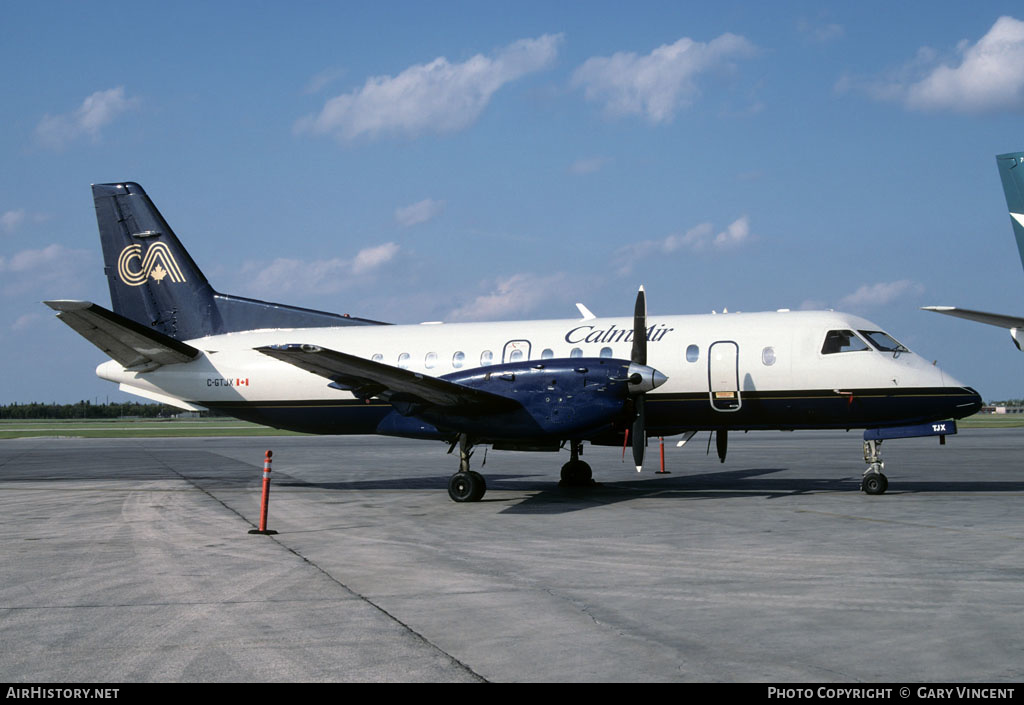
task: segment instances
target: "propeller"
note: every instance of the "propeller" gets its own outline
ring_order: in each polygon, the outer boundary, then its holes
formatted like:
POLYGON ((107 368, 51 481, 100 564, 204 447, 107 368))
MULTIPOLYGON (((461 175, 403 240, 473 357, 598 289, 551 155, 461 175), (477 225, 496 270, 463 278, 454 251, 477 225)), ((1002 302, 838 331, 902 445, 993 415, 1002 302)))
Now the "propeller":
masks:
POLYGON ((634 323, 633 342, 629 372, 630 384, 630 392, 634 397, 633 402, 636 414, 631 429, 633 457, 636 468, 639 473, 642 469, 646 443, 645 394, 665 382, 668 378, 659 371, 647 366, 647 311, 645 290, 641 285, 637 295, 634 311, 634 323))

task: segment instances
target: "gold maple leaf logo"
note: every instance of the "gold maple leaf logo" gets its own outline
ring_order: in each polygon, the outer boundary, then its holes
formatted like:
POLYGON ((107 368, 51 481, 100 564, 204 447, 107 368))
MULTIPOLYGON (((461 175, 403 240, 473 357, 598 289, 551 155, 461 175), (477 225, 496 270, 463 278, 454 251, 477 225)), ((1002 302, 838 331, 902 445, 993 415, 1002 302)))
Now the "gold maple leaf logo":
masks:
POLYGON ((151 277, 159 283, 167 276, 167 271, 163 268, 161 264, 157 264, 157 265, 151 272, 151 277))

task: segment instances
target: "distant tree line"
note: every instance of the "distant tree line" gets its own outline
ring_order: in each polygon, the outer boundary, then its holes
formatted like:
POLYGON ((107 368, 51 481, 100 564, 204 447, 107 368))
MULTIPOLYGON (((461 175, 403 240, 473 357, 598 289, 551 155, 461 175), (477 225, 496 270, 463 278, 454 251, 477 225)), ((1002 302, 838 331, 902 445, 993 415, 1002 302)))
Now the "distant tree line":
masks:
MULTIPOLYGON (((131 417, 152 418, 168 418, 184 412, 179 408, 163 404, 131 402, 110 402, 103 404, 92 404, 88 399, 71 404, 43 403, 36 402, 21 404, 16 403, 0 406, 0 419, 67 419, 86 418, 97 419, 131 417)), ((203 411, 200 416, 208 416, 209 412, 203 411)))

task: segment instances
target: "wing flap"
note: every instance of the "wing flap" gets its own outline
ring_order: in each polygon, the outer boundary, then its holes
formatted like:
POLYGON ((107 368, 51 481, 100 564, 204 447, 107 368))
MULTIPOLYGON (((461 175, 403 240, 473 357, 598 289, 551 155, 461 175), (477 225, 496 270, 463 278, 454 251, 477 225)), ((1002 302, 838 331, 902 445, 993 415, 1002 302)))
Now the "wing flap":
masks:
POLYGON ((43 302, 57 313, 57 317, 113 359, 127 368, 146 366, 153 368, 163 365, 189 362, 200 354, 200 350, 150 329, 88 301, 55 300, 43 302))
POLYGON ((333 381, 351 389, 361 396, 380 396, 389 401, 420 401, 438 406, 482 413, 512 410, 521 408, 519 403, 512 399, 438 378, 395 367, 315 345, 290 344, 286 345, 258 347, 257 351, 333 381))

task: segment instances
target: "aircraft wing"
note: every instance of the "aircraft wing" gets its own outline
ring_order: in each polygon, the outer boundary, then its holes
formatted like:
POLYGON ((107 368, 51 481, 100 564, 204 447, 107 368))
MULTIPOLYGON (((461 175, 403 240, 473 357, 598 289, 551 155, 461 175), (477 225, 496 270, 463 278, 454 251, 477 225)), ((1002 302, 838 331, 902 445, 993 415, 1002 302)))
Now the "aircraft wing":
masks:
POLYGON ((1009 329, 1018 328, 1024 329, 1024 318, 946 306, 927 306, 922 309, 975 321, 1009 329))
POLYGON ((57 312, 57 317, 113 359, 127 368, 142 366, 153 369, 162 365, 188 362, 196 358, 201 352, 197 349, 144 326, 88 301, 56 300, 43 302, 57 312))
POLYGON ((462 410, 483 413, 514 410, 522 407, 517 401, 485 391, 314 345, 289 344, 255 348, 260 352, 331 380, 363 397, 378 396, 388 401, 414 402, 419 401, 443 407, 458 407, 462 410))

